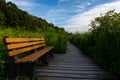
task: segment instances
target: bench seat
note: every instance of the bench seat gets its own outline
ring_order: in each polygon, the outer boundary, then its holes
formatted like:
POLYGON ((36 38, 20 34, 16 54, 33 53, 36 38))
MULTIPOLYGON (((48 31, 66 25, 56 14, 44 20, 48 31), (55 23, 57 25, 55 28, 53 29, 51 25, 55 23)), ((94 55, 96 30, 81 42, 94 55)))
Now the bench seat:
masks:
POLYGON ((30 63, 34 62, 46 53, 48 53, 53 47, 54 49, 53 45, 52 47, 47 47, 43 49, 29 55, 19 59, 14 62, 17 63, 26 63, 26 62, 30 63))
POLYGON ((37 60, 41 59, 42 63, 47 66, 49 64, 47 59, 47 55, 52 56, 50 57, 54 56, 51 54, 51 50, 55 47, 53 46, 46 46, 45 42, 45 38, 13 38, 5 36, 3 40, 6 46, 7 52, 8 50, 8 55, 9 59, 8 57, 7 71, 6 71, 8 76, 13 76, 11 77, 17 76, 18 73, 22 71, 22 73, 24 73, 29 77, 34 76, 32 77, 36 77, 37 76, 35 70, 35 65, 37 61, 37 60))

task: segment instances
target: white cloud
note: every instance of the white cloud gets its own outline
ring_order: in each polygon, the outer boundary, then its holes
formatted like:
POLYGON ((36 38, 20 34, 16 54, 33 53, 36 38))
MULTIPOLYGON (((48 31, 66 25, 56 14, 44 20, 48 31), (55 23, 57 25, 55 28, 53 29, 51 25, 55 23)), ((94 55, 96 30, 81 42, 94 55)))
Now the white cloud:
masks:
POLYGON ((77 12, 80 12, 81 10, 82 8, 82 10, 86 8, 88 6, 92 4, 88 2, 84 2, 84 3, 77 5, 73 6, 76 8, 77 8, 77 12))
POLYGON ((43 18, 47 19, 48 22, 53 23, 53 21, 55 25, 60 26, 64 24, 64 21, 66 21, 66 18, 70 15, 65 14, 69 12, 67 11, 69 10, 61 9, 56 8, 58 9, 54 9, 48 10, 50 11, 46 13, 43 17, 43 18), (64 15, 63 16, 63 14, 64 14, 64 15))
POLYGON ((13 1, 11 0, 6 0, 6 2, 13 1))
POLYGON ((69 0, 67 0, 59 0, 59 2, 65 2, 69 0))
POLYGON ((38 5, 35 3, 33 3, 27 0, 6 0, 6 2, 10 1, 14 3, 18 6, 25 7, 32 7, 38 5))
POLYGON ((73 16, 68 20, 66 21, 66 25, 62 26, 65 27, 66 30, 70 32, 77 32, 75 31, 83 32, 87 31, 89 27, 88 24, 90 24, 91 20, 93 20, 95 17, 100 16, 100 13, 104 14, 106 12, 110 10, 111 10, 115 9, 118 13, 120 10, 120 6, 119 8, 120 2, 120 1, 116 1, 116 2, 107 3, 105 4, 96 6, 88 11, 84 12, 85 13, 78 14, 74 16, 73 16))
POLYGON ((81 5, 77 5, 74 7, 84 9, 85 7, 81 5))
POLYGON ((90 5, 92 4, 88 2, 85 4, 90 5))

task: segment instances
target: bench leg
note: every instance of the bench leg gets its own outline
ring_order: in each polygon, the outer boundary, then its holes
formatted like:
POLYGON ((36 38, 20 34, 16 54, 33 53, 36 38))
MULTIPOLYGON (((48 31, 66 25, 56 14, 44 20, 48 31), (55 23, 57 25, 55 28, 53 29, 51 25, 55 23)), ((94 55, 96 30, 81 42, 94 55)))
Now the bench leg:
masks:
POLYGON ((6 65, 6 74, 8 78, 15 78, 17 75, 17 65, 13 62, 15 61, 13 57, 9 57, 8 60, 10 62, 6 63, 5 67, 6 65))
POLYGON ((6 73, 9 79, 10 78, 15 78, 17 75, 17 65, 13 63, 6 63, 6 73))
POLYGON ((49 51, 48 56, 49 54, 48 58, 54 58, 54 56, 52 52, 53 51, 49 51))
POLYGON ((37 75, 35 69, 35 63, 22 63, 20 64, 19 65, 19 72, 23 74, 21 75, 27 75, 25 76, 29 77, 30 80, 33 80, 34 77, 34 80, 37 80, 37 75))
POLYGON ((40 58, 43 63, 43 65, 48 66, 49 64, 49 63, 47 59, 47 54, 44 55, 40 58))

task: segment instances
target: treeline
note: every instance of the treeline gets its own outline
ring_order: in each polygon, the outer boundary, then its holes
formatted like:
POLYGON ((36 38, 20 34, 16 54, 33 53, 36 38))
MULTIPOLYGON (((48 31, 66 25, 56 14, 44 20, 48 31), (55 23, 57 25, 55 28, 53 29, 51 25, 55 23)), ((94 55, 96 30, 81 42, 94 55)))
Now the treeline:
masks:
POLYGON ((1 25, 7 28, 10 27, 14 28, 19 27, 25 30, 36 30, 40 29, 43 33, 43 31, 46 32, 44 31, 49 31, 53 30, 51 31, 57 31, 55 32, 60 31, 64 31, 64 29, 62 28, 60 28, 51 23, 48 23, 45 19, 39 18, 35 16, 33 16, 27 13, 27 12, 20 9, 13 3, 11 2, 7 2, 6 4, 5 0, 0 0, 0 25, 1 25))
POLYGON ((67 48, 67 36, 66 38, 67 33, 64 29, 54 25, 55 24, 49 23, 48 23, 45 19, 39 18, 35 16, 33 16, 28 13, 27 12, 20 9, 13 3, 11 2, 7 2, 6 4, 5 0, 0 0, 0 80, 7 80, 6 69, 7 71, 7 69, 5 65, 9 60, 7 51, 6 50, 5 46, 3 42, 3 38, 6 36, 9 36, 17 38, 28 37, 33 37, 31 38, 40 37, 45 37, 46 42, 46 46, 52 45, 53 47, 54 45, 53 53, 65 53, 67 48))
POLYGON ((112 11, 110 11, 106 13, 104 14, 106 15, 101 15, 100 17, 96 17, 91 23, 91 28, 88 32, 80 34, 70 34, 70 41, 74 44, 86 54, 90 56, 100 65, 105 69, 119 76, 120 78, 120 13, 116 13, 113 9, 112 11))
POLYGON ((54 46, 54 48, 52 52, 55 53, 60 53, 62 54, 66 52, 67 46, 67 40, 66 33, 62 32, 56 32, 58 33, 52 32, 42 32, 36 31, 38 32, 34 31, 26 30, 22 30, 18 28, 0 28, 0 80, 8 80, 8 78, 6 74, 7 66, 5 64, 9 62, 9 59, 8 54, 6 48, 6 47, 3 42, 3 38, 7 35, 15 38, 19 37, 18 38, 26 37, 24 38, 29 37, 36 38, 41 37, 45 37, 46 46, 54 46))

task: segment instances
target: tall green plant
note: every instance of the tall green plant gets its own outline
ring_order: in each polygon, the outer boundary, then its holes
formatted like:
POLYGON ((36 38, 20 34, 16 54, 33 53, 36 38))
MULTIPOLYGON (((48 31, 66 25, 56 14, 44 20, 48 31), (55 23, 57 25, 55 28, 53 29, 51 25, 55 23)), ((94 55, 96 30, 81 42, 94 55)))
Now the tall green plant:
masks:
POLYGON ((53 33, 46 33, 45 35, 47 46, 54 46, 54 53, 65 53, 67 48, 67 39, 65 33, 63 36, 63 33, 59 34, 60 33, 51 32, 53 33))
POLYGON ((120 75, 120 71, 119 73, 120 69, 120 13, 113 12, 115 11, 113 10, 111 11, 110 11, 99 17, 95 18, 96 19, 91 22, 91 28, 89 32, 89 33, 85 34, 87 33, 79 34, 73 34, 70 40, 71 40, 72 44, 73 43, 81 49, 82 49, 82 51, 88 54, 99 64, 105 69, 111 72, 112 73, 114 73, 118 75, 119 77, 120 75))
POLYGON ((5 67, 5 63, 6 63, 8 59, 7 60, 8 56, 7 58, 7 52, 5 48, 5 46, 3 42, 3 38, 6 36, 9 36, 17 38, 31 37, 35 38, 36 37, 45 37, 46 42, 46 46, 54 46, 54 53, 61 53, 65 52, 67 48, 66 49, 67 45, 67 39, 65 35, 66 33, 63 32, 57 33, 53 31, 54 32, 49 31, 51 32, 43 32, 38 29, 38 30, 35 31, 31 30, 33 31, 29 30, 23 30, 23 29, 18 27, 13 29, 14 28, 5 28, 4 26, 0 26, 0 80, 4 80, 6 79, 2 77, 5 76, 6 78, 5 72, 6 68, 5 67))

